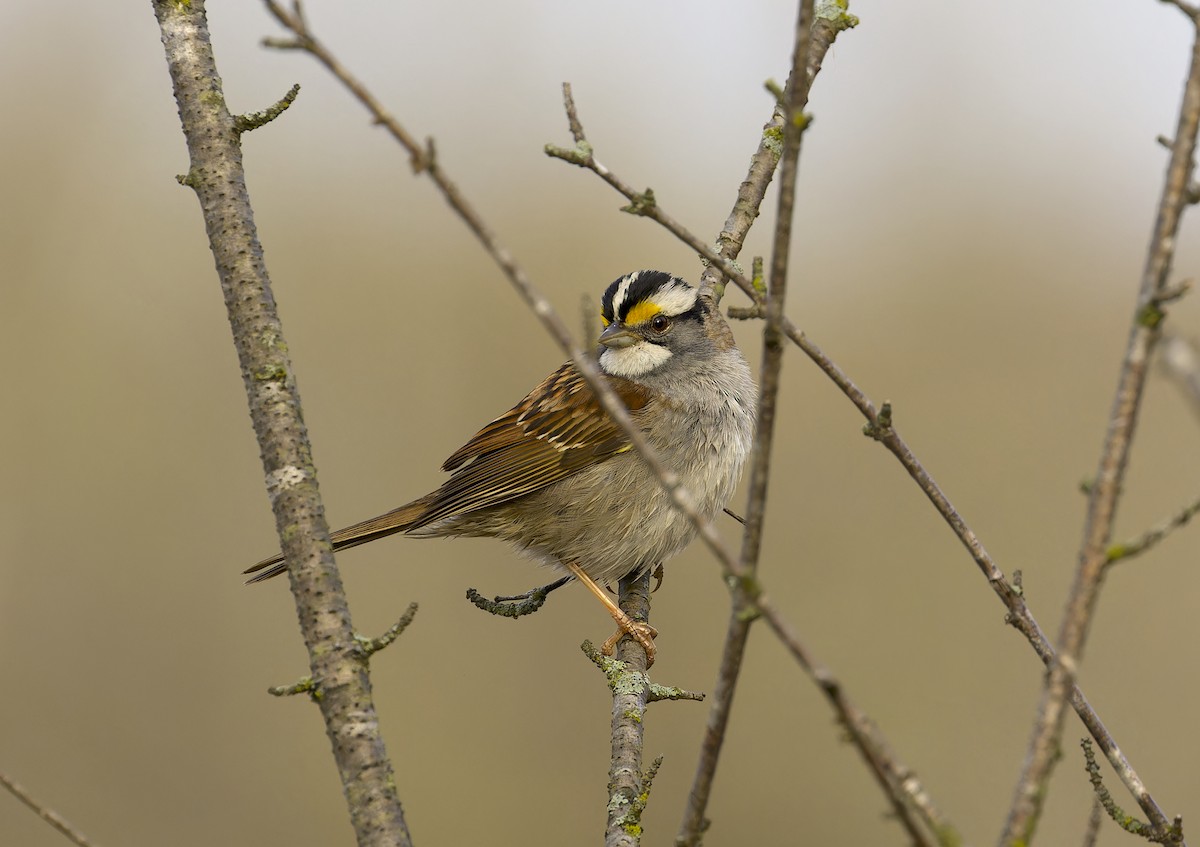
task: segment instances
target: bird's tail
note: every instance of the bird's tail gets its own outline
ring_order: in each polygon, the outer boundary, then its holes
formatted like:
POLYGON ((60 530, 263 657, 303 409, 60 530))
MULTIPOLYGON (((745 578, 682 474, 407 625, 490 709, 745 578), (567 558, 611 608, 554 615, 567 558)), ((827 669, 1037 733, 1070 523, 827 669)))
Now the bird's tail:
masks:
MULTIPOLYGON (((429 506, 425 497, 384 514, 336 531, 331 536, 333 551, 339 551, 394 534, 407 531, 417 523, 429 506)), ((257 583, 285 573, 287 566, 281 553, 260 561, 242 572, 246 574, 254 574, 246 583, 257 583)))

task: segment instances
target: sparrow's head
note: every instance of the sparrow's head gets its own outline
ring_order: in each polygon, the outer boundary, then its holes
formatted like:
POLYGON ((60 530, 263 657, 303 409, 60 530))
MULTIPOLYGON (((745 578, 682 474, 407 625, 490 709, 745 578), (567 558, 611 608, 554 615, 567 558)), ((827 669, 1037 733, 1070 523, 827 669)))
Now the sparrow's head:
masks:
POLYGON ((697 357, 705 357, 719 349, 711 328, 709 304, 698 296, 698 290, 679 278, 660 271, 643 270, 629 274, 613 282, 604 293, 601 302, 601 318, 605 327, 598 340, 603 347, 599 360, 602 370, 609 374, 635 380, 653 373, 666 373, 685 361, 694 367, 697 357))

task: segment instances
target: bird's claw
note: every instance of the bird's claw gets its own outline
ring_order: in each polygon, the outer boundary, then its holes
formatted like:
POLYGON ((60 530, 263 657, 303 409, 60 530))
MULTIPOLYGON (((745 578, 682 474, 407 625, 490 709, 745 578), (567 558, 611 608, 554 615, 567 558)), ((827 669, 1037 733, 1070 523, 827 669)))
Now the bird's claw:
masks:
POLYGON ((618 630, 601 646, 601 652, 608 657, 612 655, 618 642, 627 635, 631 637, 641 645, 646 654, 647 660, 647 668, 653 665, 656 653, 656 647, 653 639, 658 636, 658 631, 652 626, 647 623, 628 619, 624 621, 618 621, 618 630))

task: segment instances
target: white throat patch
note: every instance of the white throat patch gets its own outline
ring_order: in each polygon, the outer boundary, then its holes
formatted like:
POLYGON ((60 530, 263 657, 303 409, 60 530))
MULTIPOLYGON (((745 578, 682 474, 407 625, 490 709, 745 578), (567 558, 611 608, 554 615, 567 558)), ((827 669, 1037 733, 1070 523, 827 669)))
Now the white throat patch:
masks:
POLYGON ((659 367, 673 355, 670 350, 663 346, 642 341, 629 347, 616 349, 606 348, 600 356, 600 364, 605 373, 630 379, 640 377, 659 367))

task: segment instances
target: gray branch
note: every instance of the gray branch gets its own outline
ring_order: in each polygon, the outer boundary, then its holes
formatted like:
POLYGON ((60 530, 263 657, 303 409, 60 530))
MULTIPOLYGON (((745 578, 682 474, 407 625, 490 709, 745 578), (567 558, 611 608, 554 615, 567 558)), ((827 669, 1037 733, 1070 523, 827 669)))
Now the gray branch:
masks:
POLYGON ((364 651, 355 638, 350 615, 333 557, 296 385, 254 221, 244 175, 238 122, 226 105, 207 26, 204 0, 153 0, 190 158, 190 168, 182 182, 194 189, 199 200, 233 332, 255 433, 259 442, 267 486, 309 657, 312 679, 333 751, 358 844, 374 847, 406 847, 411 843, 374 707, 364 651))

